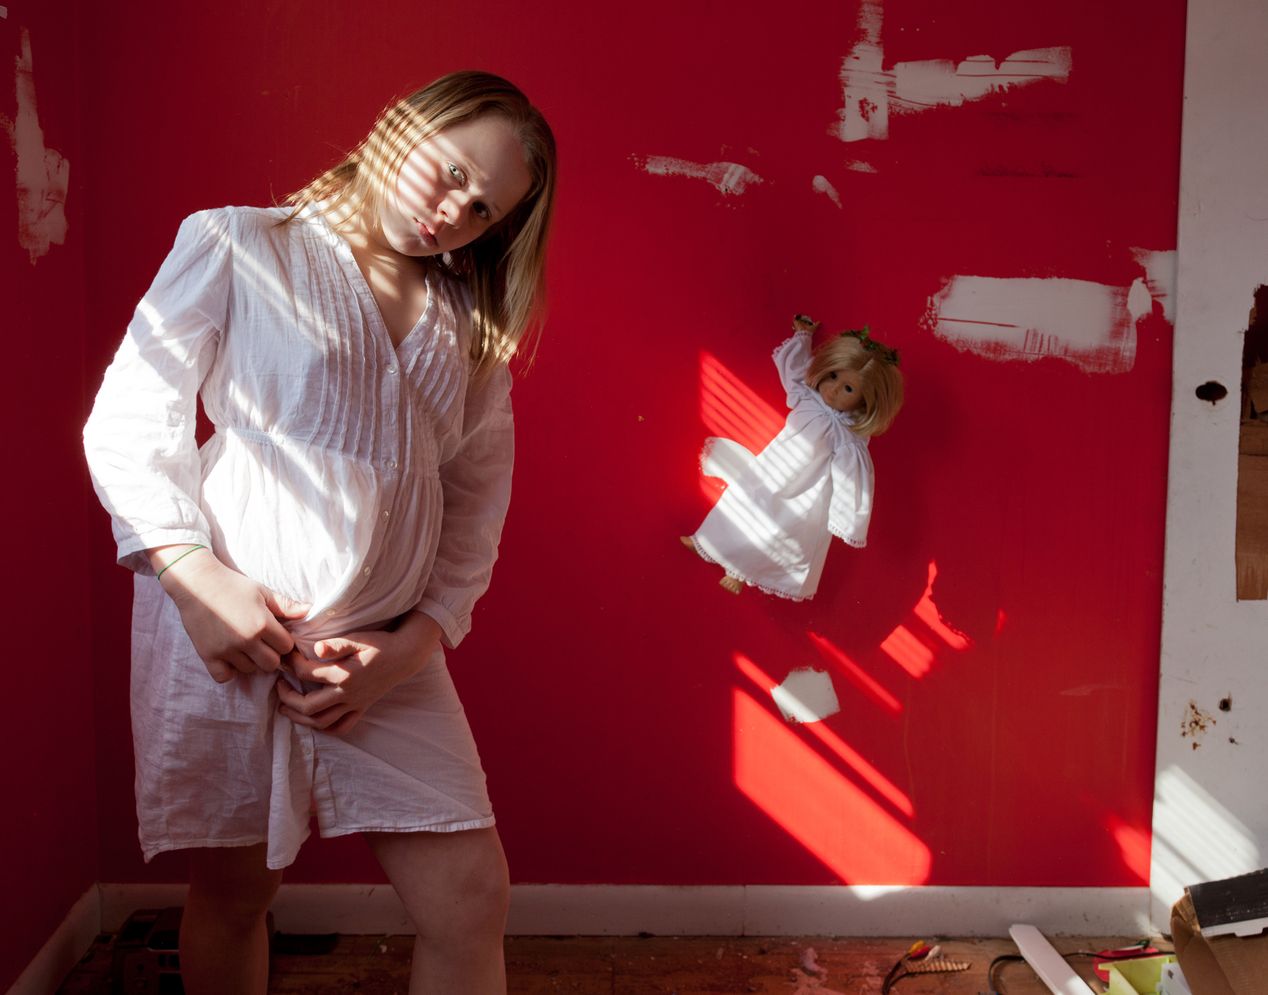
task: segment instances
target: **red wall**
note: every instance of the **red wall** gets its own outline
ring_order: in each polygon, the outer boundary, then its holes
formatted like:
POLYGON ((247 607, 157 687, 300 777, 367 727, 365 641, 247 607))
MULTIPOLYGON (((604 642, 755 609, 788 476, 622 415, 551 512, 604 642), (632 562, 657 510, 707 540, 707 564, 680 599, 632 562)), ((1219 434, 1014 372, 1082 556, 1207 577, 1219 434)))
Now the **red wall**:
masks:
MULTIPOLYGON (((84 342, 83 241, 75 236, 33 260, 18 240, 19 214, 13 183, 17 156, 7 134, 0 144, 0 271, 3 275, 6 360, 0 367, 0 464, 7 470, 4 499, 6 576, 3 586, 6 620, 3 794, 6 800, 0 826, 0 922, 0 990, 6 990, 64 918, 72 905, 99 878, 93 723, 94 658, 91 641, 88 477, 76 450, 84 414, 83 346, 84 342)), ((0 20, 0 116, 7 125, 18 120, 14 70, 22 51, 22 31, 29 31, 39 127, 44 145, 69 160, 71 188, 65 204, 71 232, 80 235, 85 214, 83 145, 80 134, 81 53, 71 24, 76 3, 60 2, 9 7, 9 17, 0 20)))
MULTIPOLYGON (((1175 248, 1183 3, 893 0, 884 6, 884 64, 1070 46, 1070 78, 891 120, 889 139, 846 144, 829 132, 842 105, 841 61, 860 38, 855 4, 598 8, 589 3, 417 5, 392 0, 372 6, 221 3, 174 12, 156 1, 94 7, 87 15, 91 85, 85 99, 87 214, 75 237, 89 260, 89 380, 96 380, 184 214, 221 203, 265 203, 296 187, 358 139, 391 96, 451 69, 475 65, 510 75, 546 110, 560 139, 561 193, 551 268, 553 315, 538 364, 515 388, 520 444, 513 506, 493 587, 452 666, 478 736, 516 881, 558 882, 1017 885, 1136 885, 1148 873, 1171 334, 1160 312, 1141 321, 1131 369, 1092 375, 1057 357, 1023 363, 962 352, 921 325, 929 300, 951 276, 1065 278, 1127 289, 1139 273, 1130 250, 1175 248), (695 461, 711 425, 702 415, 702 353, 782 418, 782 399, 769 355, 799 310, 840 328, 864 324, 902 350, 910 401, 892 432, 874 443, 878 505, 867 550, 833 546, 818 598, 806 605, 720 591, 716 573, 678 546, 711 505, 695 461), (843 711, 813 728, 785 724, 760 681, 809 665, 832 674, 843 711), (763 181, 727 196, 701 179, 648 174, 638 156, 741 162, 763 181), (811 185, 817 174, 840 192, 841 209, 811 185)), ((127 577, 113 565, 105 516, 92 514, 94 662, 98 683, 101 878, 128 881, 179 877, 179 858, 142 866, 136 849, 126 742, 127 577)), ((310 843, 290 880, 349 881, 381 878, 359 842, 310 843)))

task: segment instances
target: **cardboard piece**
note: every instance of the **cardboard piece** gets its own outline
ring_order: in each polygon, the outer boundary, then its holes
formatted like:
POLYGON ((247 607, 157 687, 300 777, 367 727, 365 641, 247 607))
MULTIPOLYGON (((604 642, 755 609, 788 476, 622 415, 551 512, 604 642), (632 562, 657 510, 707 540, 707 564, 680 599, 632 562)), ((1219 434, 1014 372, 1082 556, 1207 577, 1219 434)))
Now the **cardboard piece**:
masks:
POLYGON ((1184 976, 1193 995, 1263 995, 1268 974, 1268 933, 1243 937, 1235 935, 1204 936, 1191 897, 1187 889, 1185 895, 1172 907, 1171 930, 1175 949, 1184 976))

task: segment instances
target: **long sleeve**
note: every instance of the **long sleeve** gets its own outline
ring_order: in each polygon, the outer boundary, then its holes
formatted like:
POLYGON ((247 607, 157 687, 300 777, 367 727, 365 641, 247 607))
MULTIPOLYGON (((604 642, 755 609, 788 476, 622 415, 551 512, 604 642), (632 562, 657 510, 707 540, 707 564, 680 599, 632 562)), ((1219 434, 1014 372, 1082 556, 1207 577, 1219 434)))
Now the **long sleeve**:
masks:
MULTIPOLYGON (((808 331, 797 331, 773 351, 773 359, 778 371, 785 392, 792 396, 797 384, 802 383, 811 363, 811 347, 812 333, 808 331)), ((789 407, 795 406, 795 400, 790 396, 789 407)))
POLYGON ((120 563, 136 571, 150 571, 143 550, 172 543, 209 543, 207 523, 199 505, 201 470, 195 439, 197 392, 214 358, 225 315, 231 277, 231 251, 223 214, 203 211, 183 221, 172 249, 138 307, 105 378, 84 431, 85 450, 95 490, 111 517, 120 563))
POLYGON ((872 507, 874 480, 873 464, 864 440, 852 439, 837 448, 831 460, 831 496, 828 519, 829 531, 850 545, 861 548, 866 545, 872 507))
POLYGON ((427 588, 416 609, 435 619, 444 631, 443 642, 453 649, 470 630, 473 605, 488 587, 510 498, 513 461, 513 423, 510 397, 511 375, 504 365, 470 388, 465 402, 462 441, 455 455, 440 467, 444 506, 439 545, 427 588))

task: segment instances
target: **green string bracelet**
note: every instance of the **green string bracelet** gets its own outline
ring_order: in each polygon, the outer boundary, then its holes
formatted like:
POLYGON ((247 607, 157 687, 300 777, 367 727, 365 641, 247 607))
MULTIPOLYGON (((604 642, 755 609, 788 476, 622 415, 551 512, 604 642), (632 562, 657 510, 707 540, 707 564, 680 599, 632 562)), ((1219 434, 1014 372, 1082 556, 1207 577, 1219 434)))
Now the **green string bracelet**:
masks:
POLYGON ((178 556, 158 571, 156 575, 156 580, 160 578, 164 572, 184 558, 198 550, 208 548, 204 545, 198 544, 193 546, 178 556))

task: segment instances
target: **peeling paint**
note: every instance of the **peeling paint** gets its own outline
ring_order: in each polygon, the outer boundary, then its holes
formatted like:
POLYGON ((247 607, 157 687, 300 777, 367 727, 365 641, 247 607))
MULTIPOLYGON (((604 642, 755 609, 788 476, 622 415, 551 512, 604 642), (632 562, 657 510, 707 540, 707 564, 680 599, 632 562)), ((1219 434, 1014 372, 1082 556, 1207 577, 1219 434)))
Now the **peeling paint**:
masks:
POLYGON ((840 209, 843 205, 839 194, 832 184, 822 175, 816 175, 812 180, 812 187, 815 191, 825 195, 840 209))
POLYGON ((24 28, 21 32, 21 53, 15 61, 16 114, 13 121, 0 118, 16 156, 16 188, 18 208, 18 242, 27 251, 32 264, 49 251, 51 244, 63 245, 67 231, 65 204, 68 186, 69 163, 58 151, 45 147, 37 109, 30 32, 24 28))
POLYGON ((669 176, 681 176, 704 179, 725 196, 742 195, 749 186, 763 182, 761 177, 744 165, 732 162, 697 163, 683 159, 664 156, 636 156, 631 156, 641 169, 652 175, 669 176))
POLYGON ((1072 50, 1065 46, 1020 50, 997 62, 991 55, 975 55, 958 62, 944 58, 896 63, 891 69, 885 70, 882 40, 883 10, 879 0, 863 0, 858 17, 858 39, 843 60, 839 73, 843 97, 836 124, 830 131, 844 142, 888 139, 890 115, 914 114, 939 106, 957 107, 993 94, 1046 81, 1065 83, 1069 79, 1072 63, 1072 50))
POLYGON ((1063 359, 1089 373, 1123 373, 1133 368, 1136 350, 1135 320, 1129 309, 1129 291, 1089 281, 1054 278, 998 278, 974 276, 955 276, 945 282, 941 290, 929 300, 924 323, 939 337, 957 348, 997 361, 1034 361, 1048 356, 1063 359))
POLYGON ((857 172, 876 174, 878 173, 878 169, 870 163, 863 161, 855 160, 846 163, 847 169, 857 172))
POLYGON ((1153 300, 1161 304, 1165 319, 1170 323, 1175 324, 1175 289, 1178 260, 1178 250, 1151 250, 1133 247, 1132 253, 1135 260, 1145 271, 1144 282, 1153 300))
POLYGON ((791 671, 782 684, 771 689, 771 695, 783 716, 788 722, 809 723, 820 721, 840 711, 840 705, 830 675, 812 668, 803 668, 791 671))
POLYGON ((958 275, 945 280, 940 291, 928 300, 924 323, 936 336, 960 348, 996 361, 1032 361, 1048 356, 1064 359, 1088 373, 1123 373, 1133 368, 1137 343, 1136 322, 1154 313, 1155 304, 1161 305, 1165 319, 1173 322, 1176 251, 1135 249, 1131 253, 1144 272, 1126 288, 1079 280, 1056 278, 1001 278, 958 275))

